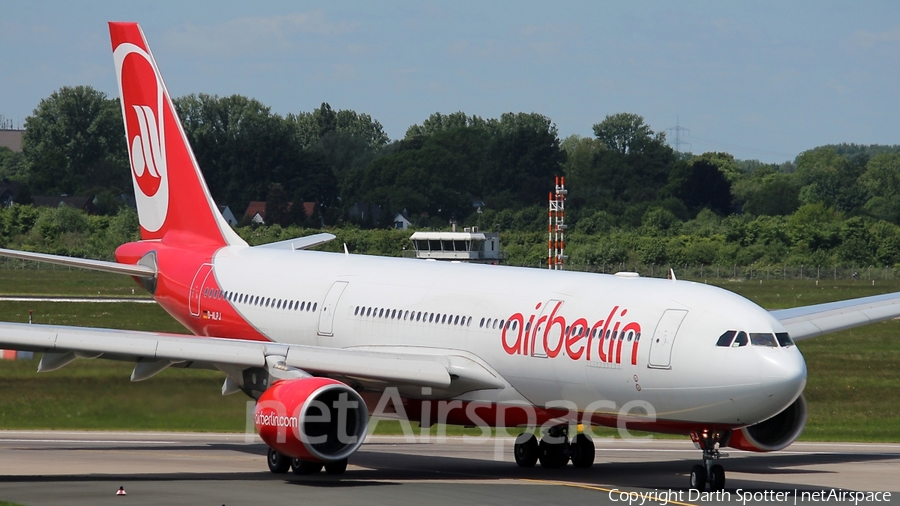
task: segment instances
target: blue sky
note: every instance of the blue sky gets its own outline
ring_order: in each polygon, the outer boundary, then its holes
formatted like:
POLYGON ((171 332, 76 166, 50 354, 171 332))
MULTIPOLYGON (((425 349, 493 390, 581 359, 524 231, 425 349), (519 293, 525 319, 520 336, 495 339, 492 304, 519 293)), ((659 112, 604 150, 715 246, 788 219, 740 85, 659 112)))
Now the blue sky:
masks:
POLYGON ((561 135, 592 135, 592 125, 617 112, 639 113, 657 131, 680 125, 690 130, 685 148, 694 152, 727 151, 739 158, 778 162, 792 159, 801 151, 832 142, 900 144, 900 3, 893 1, 843 2, 533 2, 529 1, 377 2, 251 2, 190 0, 141 2, 95 1, 85 7, 76 2, 35 0, 27 2, 4 2, 0 8, 0 114, 19 123, 46 97, 62 86, 90 85, 114 97, 117 93, 106 20, 138 21, 144 30, 171 93, 243 94, 258 99, 279 114, 312 110, 322 102, 374 116, 393 140, 434 112, 464 112, 492 118, 506 112, 538 112, 553 119, 561 135))

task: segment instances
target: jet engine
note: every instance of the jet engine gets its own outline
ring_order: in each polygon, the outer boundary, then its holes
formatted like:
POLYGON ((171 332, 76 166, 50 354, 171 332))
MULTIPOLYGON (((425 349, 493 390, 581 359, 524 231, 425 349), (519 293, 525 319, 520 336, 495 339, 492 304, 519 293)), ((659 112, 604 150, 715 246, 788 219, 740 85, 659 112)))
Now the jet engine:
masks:
POLYGON ((257 431, 265 443, 280 453, 290 457, 325 462, 337 461, 346 458, 357 450, 364 440, 368 419, 367 407, 357 392, 345 384, 329 378, 309 377, 283 380, 274 383, 260 396, 255 409, 254 418, 257 431))
POLYGON ((807 404, 802 393, 794 402, 781 412, 773 417, 759 423, 745 427, 732 433, 728 446, 743 450, 759 452, 777 451, 786 447, 796 440, 804 429, 807 419, 807 404))

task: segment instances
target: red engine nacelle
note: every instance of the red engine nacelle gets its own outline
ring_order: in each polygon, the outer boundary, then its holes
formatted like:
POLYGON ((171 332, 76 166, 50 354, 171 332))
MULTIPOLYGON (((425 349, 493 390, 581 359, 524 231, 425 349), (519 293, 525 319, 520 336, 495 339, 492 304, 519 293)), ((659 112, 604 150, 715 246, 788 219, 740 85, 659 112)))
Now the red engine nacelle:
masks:
POLYGON ((803 431, 807 418, 807 404, 802 393, 794 402, 781 412, 768 420, 737 430, 733 431, 728 446, 747 451, 764 452, 777 451, 786 447, 796 440, 803 431))
POLYGON ((290 457, 327 462, 344 459, 356 451, 365 439, 368 419, 367 406, 357 392, 345 384, 329 378, 310 377, 278 381, 269 387, 258 400, 254 415, 256 428, 263 441, 278 452, 290 457))

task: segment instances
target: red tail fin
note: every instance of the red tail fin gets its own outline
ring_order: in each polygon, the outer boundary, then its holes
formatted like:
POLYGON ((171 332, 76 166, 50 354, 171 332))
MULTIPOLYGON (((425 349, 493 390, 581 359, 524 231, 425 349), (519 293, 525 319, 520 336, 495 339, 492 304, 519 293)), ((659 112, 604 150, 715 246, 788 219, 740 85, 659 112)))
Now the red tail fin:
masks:
POLYGON ((136 23, 109 22, 110 33, 119 86, 135 194, 143 239, 163 239, 188 245, 210 244, 220 246, 246 244, 227 224, 212 199, 195 159, 154 59, 142 31, 136 23))

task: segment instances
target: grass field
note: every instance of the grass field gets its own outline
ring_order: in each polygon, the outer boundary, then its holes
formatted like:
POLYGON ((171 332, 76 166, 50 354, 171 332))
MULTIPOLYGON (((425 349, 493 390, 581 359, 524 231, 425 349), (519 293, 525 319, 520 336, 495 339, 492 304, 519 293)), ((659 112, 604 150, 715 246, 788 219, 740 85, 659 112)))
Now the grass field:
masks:
POLYGON ((92 297, 149 297, 146 291, 139 287, 130 277, 99 272, 41 264, 41 269, 12 269, 0 268, 0 295, 26 295, 43 296, 62 295, 92 297))
MULTIPOLYGON (((244 431, 247 398, 241 394, 225 397, 218 395, 224 376, 217 372, 170 369, 145 382, 130 383, 131 365, 102 360, 80 360, 58 371, 39 375, 35 372, 37 361, 0 361, 0 427, 8 429, 92 429, 244 431)), ((799 344, 808 364, 809 378, 806 393, 810 411, 808 423, 802 439, 820 441, 900 441, 900 321, 889 321, 804 341, 799 344)), ((0 302, 0 321, 27 321, 28 309, 34 309, 35 322, 56 324, 183 332, 183 328, 156 305, 121 303, 55 303, 43 302, 0 302)), ((775 280, 762 282, 721 281, 719 285, 743 295, 767 308, 774 309, 900 291, 900 281, 855 281, 775 280)), ((130 295, 132 280, 120 276, 74 271, 14 271, 0 269, 0 295, 19 294, 130 295)), ((399 424, 380 422, 378 433, 400 433, 399 424)), ((464 429, 447 429, 449 434, 464 433, 464 429)))

